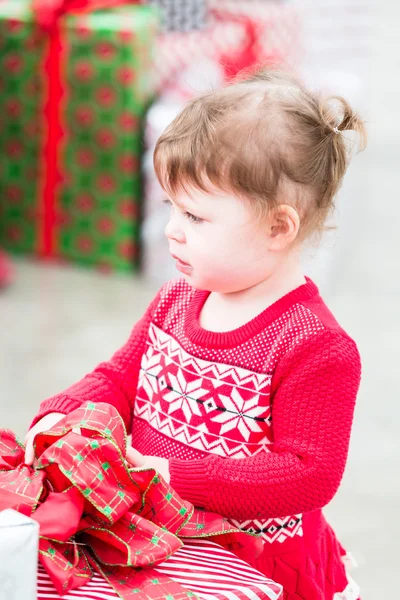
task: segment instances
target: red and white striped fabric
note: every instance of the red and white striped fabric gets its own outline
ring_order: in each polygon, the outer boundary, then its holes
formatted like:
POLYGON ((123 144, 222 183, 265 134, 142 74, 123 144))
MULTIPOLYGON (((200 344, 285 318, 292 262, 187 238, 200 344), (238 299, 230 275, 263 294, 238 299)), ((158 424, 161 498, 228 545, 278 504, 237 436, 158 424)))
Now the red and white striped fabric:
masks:
MULTIPOLYGON (((282 592, 282 587, 269 579, 229 552, 211 541, 199 539, 188 542, 169 559, 157 567, 158 571, 170 577, 187 589, 197 594, 201 600, 280 600, 282 592)), ((91 581, 78 589, 70 592, 62 597, 58 595, 49 577, 43 567, 39 564, 38 581, 38 600, 116 600, 118 596, 104 579, 96 573, 91 581)))

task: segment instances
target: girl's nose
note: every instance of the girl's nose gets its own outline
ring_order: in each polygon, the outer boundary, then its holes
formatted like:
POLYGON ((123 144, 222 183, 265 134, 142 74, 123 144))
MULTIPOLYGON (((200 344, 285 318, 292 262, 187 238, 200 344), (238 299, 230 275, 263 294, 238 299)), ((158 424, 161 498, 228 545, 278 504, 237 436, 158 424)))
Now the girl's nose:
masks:
POLYGON ((179 223, 177 218, 172 214, 165 229, 165 234, 168 239, 181 243, 184 243, 186 240, 185 235, 179 223))

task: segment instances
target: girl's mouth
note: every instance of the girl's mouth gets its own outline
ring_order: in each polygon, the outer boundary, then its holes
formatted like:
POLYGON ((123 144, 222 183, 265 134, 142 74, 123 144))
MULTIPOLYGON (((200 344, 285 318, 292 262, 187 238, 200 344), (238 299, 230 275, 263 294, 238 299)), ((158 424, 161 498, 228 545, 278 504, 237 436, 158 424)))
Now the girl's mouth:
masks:
POLYGON ((186 263, 173 254, 172 256, 176 261, 176 268, 181 272, 185 274, 187 274, 191 272, 192 270, 192 268, 190 264, 186 263))

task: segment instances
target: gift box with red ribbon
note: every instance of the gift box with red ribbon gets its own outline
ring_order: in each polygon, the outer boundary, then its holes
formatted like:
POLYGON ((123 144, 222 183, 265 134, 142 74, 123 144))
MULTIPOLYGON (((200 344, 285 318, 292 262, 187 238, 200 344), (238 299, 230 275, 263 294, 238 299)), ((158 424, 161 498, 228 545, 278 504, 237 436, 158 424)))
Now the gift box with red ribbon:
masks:
POLYGON ((38 433, 34 438, 35 460, 33 468, 24 464, 24 447, 10 430, 0 430, 0 510, 10 508, 39 522, 39 598, 77 597, 94 599, 119 597, 123 600, 186 600, 197 597, 206 600, 278 600, 283 589, 231 553, 255 557, 263 552, 262 541, 259 536, 237 530, 221 515, 198 509, 178 496, 174 489, 153 469, 134 468, 127 461, 127 436, 123 422, 115 408, 109 404, 87 402, 59 422, 49 431, 38 433))
POLYGON ((1 57, 0 110, 2 117, 0 128, 0 243, 12 251, 68 260, 109 269, 130 270, 137 260, 141 190, 140 167, 142 149, 141 127, 144 114, 154 95, 153 56, 159 13, 150 6, 140 6, 118 0, 26 0, 19 2, 8 1, 0 4, 0 37, 1 57))

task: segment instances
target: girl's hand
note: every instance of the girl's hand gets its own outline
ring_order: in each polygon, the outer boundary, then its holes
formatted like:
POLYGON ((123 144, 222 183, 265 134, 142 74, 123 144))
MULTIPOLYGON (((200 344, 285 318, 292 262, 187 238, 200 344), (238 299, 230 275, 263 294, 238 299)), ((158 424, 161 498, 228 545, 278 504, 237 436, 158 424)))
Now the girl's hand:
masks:
POLYGON ((170 481, 169 464, 169 460, 161 457, 153 456, 145 456, 132 447, 128 447, 126 458, 132 466, 137 467, 151 468, 156 470, 163 478, 168 484, 170 481))
POLYGON ((25 437, 24 443, 25 445, 25 464, 32 465, 34 461, 34 457, 33 440, 36 434, 40 432, 46 431, 50 429, 66 415, 62 413, 53 412, 48 414, 38 421, 28 432, 25 437))

